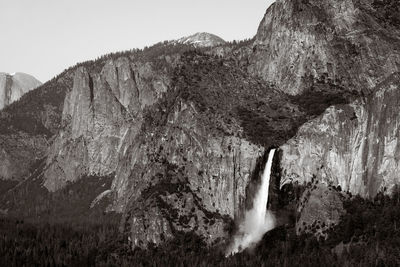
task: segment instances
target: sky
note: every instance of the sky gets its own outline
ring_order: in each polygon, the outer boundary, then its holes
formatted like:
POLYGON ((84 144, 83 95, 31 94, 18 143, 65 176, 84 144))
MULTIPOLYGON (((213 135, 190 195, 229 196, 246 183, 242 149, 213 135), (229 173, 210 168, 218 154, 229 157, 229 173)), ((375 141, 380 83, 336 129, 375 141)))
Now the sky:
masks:
POLYGON ((256 34, 258 26, 270 4, 274 0, 199 0, 195 1, 191 0, 0 0, 0 72, 23 72, 33 75, 43 83, 60 73, 65 69, 79 62, 96 58, 104 54, 152 45, 160 41, 176 39, 199 32, 209 32, 215 34, 228 41, 250 38, 256 34))

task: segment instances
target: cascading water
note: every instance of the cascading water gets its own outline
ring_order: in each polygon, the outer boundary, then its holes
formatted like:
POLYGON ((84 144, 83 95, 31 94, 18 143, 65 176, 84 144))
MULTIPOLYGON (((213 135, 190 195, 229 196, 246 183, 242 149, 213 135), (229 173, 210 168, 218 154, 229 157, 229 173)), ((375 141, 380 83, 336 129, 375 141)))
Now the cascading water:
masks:
POLYGON ((265 233, 273 229, 275 225, 275 219, 273 214, 267 210, 267 206, 269 189, 270 178, 272 165, 275 149, 271 149, 269 153, 267 162, 262 177, 261 185, 253 201, 253 206, 251 210, 247 210, 243 221, 240 225, 238 233, 235 235, 234 240, 227 252, 227 256, 243 251, 245 249, 254 245, 260 241, 265 233))

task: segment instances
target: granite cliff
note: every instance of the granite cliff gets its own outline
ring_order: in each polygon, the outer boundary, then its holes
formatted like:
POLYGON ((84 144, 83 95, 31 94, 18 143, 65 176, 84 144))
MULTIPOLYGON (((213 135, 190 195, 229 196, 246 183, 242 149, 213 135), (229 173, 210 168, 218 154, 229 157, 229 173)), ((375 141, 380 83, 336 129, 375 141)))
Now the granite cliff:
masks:
POLYGON ((340 185, 343 190, 366 197, 374 197, 378 192, 383 191, 389 193, 394 186, 399 183, 398 176, 399 153, 398 138, 399 131, 398 127, 399 121, 398 111, 400 73, 394 73, 374 89, 374 93, 365 98, 360 99, 351 103, 330 107, 321 116, 301 126, 296 136, 281 147, 283 152, 281 165, 282 169, 282 184, 296 180, 308 183, 314 175, 318 179, 334 185, 340 185))
POLYGON ((254 43, 254 52, 251 58, 250 70, 276 85, 279 89, 292 95, 297 95, 310 91, 320 82, 329 85, 328 90, 343 90, 361 92, 367 94, 372 92, 373 88, 393 73, 399 70, 400 61, 398 20, 385 13, 385 6, 396 5, 395 1, 351 0, 277 0, 268 10, 259 27, 254 43))

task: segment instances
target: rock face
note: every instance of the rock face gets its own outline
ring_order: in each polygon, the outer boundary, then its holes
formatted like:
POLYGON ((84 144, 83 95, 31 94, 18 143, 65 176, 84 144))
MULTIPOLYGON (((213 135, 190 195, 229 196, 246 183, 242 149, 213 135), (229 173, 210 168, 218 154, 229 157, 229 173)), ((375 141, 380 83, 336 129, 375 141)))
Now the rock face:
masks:
POLYGON ((35 88, 41 85, 41 82, 40 82, 32 76, 24 73, 16 73, 11 75, 6 73, 0 73, 0 110, 6 106, 19 99, 22 95, 35 88))
POLYGON ((380 191, 390 191, 392 187, 400 182, 398 175, 400 155, 399 144, 399 127, 400 75, 397 73, 392 75, 377 87, 371 95, 347 105, 332 106, 324 114, 302 126, 295 137, 287 142, 282 148, 283 153, 281 165, 282 169, 282 184, 296 180, 303 182, 310 181, 314 175, 321 180, 338 185, 344 190, 366 197, 373 197, 380 191))
POLYGON ((190 44, 195 46, 196 47, 211 47, 221 45, 225 43, 225 41, 221 38, 213 34, 203 32, 199 32, 190 36, 181 38, 176 41, 175 42, 183 44, 190 44))
POLYGON ((108 175, 117 171, 118 159, 123 153, 123 143, 125 138, 136 134, 141 126, 143 108, 153 103, 166 89, 168 82, 162 75, 152 71, 151 65, 145 64, 134 64, 127 58, 119 58, 118 60, 106 62, 100 73, 90 72, 86 67, 80 67, 75 71, 72 90, 66 95, 62 116, 63 128, 56 138, 50 150, 47 160, 48 167, 45 172, 45 185, 51 192, 63 187, 68 181, 73 182, 85 174, 94 174, 102 176, 108 175))
POLYGON ((268 10, 258 29, 254 44, 254 53, 251 58, 250 70, 254 73, 273 83, 281 90, 292 95, 297 95, 309 90, 316 81, 326 83, 352 91, 368 93, 378 84, 393 73, 400 70, 399 27, 390 27, 383 23, 378 15, 373 0, 354 1, 350 0, 277 0, 268 10))
POLYGON ((346 196, 334 187, 321 183, 317 180, 310 184, 303 194, 299 202, 297 210, 299 217, 296 223, 296 229, 297 233, 311 233, 320 238, 326 238, 328 229, 339 223, 341 217, 345 212, 343 205, 343 201, 346 196))

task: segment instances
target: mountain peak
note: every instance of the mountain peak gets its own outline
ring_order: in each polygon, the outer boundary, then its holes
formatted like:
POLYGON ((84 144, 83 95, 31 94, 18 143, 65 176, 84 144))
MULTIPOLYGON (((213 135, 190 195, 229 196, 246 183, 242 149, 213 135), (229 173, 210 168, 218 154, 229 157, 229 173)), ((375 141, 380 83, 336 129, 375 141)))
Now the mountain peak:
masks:
POLYGON ((10 74, 6 73, 0 72, 0 110, 6 106, 19 99, 22 95, 35 88, 43 84, 31 75, 19 72, 15 72, 10 74))
POLYGON ((176 43, 187 44, 191 44, 197 47, 210 47, 220 45, 226 43, 223 39, 216 35, 210 33, 204 32, 199 32, 192 35, 185 37, 183 37, 175 41, 176 43))

